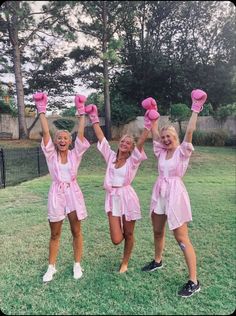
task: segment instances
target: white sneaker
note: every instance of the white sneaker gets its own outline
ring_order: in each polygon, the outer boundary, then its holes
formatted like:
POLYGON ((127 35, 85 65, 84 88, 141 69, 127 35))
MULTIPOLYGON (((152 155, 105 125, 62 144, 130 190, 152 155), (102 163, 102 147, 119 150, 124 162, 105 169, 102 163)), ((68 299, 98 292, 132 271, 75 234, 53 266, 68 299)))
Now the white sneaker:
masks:
POLYGON ((44 275, 43 278, 43 282, 48 282, 52 280, 53 278, 53 276, 57 271, 54 265, 50 264, 49 265, 47 271, 44 275))
POLYGON ((75 280, 76 279, 78 279, 82 277, 83 273, 82 274, 83 269, 81 267, 79 262, 75 262, 74 264, 73 271, 75 280))

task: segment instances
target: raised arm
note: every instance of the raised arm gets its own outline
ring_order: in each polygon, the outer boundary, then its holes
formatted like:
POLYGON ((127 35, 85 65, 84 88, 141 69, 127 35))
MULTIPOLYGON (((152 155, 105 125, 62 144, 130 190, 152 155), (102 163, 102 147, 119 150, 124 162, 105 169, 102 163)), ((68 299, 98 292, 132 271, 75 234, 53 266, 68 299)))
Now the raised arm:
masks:
POLYGON ((160 141, 160 137, 158 124, 158 120, 154 120, 156 121, 153 121, 151 129, 152 135, 153 140, 158 141, 160 141))
POLYGON ((85 117, 86 116, 82 115, 78 117, 78 127, 77 136, 81 141, 82 142, 83 142, 84 136, 85 121, 85 117))
POLYGON ((202 111, 204 103, 205 103, 207 98, 207 94, 202 90, 198 89, 191 91, 192 104, 191 111, 192 109, 192 114, 188 123, 184 139, 185 142, 191 143, 192 141, 193 132, 196 130, 196 125, 199 112, 202 111))
POLYGON ((75 115, 78 116, 78 126, 77 137, 83 142, 84 137, 85 119, 85 104, 87 97, 83 95, 77 94, 75 97, 74 101, 75 103, 76 111, 75 115))
POLYGON ((151 131, 145 128, 144 129, 137 142, 136 146, 140 152, 143 150, 144 144, 149 134, 149 131, 151 131))
POLYGON ((43 135, 43 141, 45 146, 47 146, 48 143, 50 138, 50 135, 48 123, 46 116, 46 115, 47 95, 41 92, 40 92, 33 94, 33 99, 35 103, 39 117, 43 135))
POLYGON ((93 104, 91 104, 85 107, 85 112, 88 114, 93 127, 94 131, 99 142, 101 143, 104 138, 104 134, 99 124, 99 122, 97 106, 93 104))
POLYGON ((192 112, 190 119, 188 123, 187 128, 185 134, 184 141, 190 143, 192 142, 192 137, 193 133, 196 129, 196 124, 198 116, 198 113, 194 112, 192 112))

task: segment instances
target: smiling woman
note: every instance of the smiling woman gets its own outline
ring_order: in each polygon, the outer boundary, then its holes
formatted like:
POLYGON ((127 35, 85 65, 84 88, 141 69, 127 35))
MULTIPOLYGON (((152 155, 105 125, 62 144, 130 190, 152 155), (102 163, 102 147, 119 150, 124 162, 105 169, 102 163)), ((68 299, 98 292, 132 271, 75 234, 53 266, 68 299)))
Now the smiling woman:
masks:
POLYGON ((89 142, 84 137, 84 113, 84 104, 87 98, 79 94, 75 98, 75 102, 79 124, 74 148, 72 150, 68 149, 72 142, 72 138, 68 130, 60 130, 56 132, 53 144, 49 131, 49 128, 46 116, 47 95, 43 93, 36 93, 33 97, 37 108, 43 133, 43 137, 41 145, 47 162, 49 172, 52 178, 52 183, 50 187, 48 198, 48 217, 51 233, 49 245, 49 263, 47 272, 43 275, 43 281, 48 282, 52 280, 54 275, 57 271, 55 266, 58 252, 62 226, 64 218, 68 218, 70 223, 72 236, 73 236, 74 262, 73 272, 75 280, 81 278, 83 273, 80 263, 82 256, 82 248, 83 244, 81 228, 81 221, 87 217, 87 212, 83 195, 76 180, 78 168, 81 162, 82 157, 85 152, 90 146, 89 142))
MULTIPOLYGON (((105 209, 108 219, 110 231, 110 236, 113 244, 118 245, 124 240, 124 249, 123 258, 119 268, 119 273, 125 273, 128 269, 128 264, 134 244, 134 229, 136 221, 137 220, 141 219, 141 211, 139 199, 131 184, 134 179, 141 162, 147 159, 147 157, 143 149, 144 143, 147 138, 152 125, 149 115, 149 111, 148 109, 145 115, 145 123, 143 131, 136 144, 135 143, 133 137, 129 135, 124 135, 119 142, 117 153, 113 151, 104 135, 102 130, 99 124, 98 113, 96 105, 92 104, 85 107, 85 112, 88 114, 98 141, 97 147, 103 156, 107 164, 107 168, 104 183, 104 187, 106 191, 105 204, 105 209)), ((152 109, 153 117, 157 118, 158 115, 156 109, 152 109)))
POLYGON ((196 126, 198 115, 207 99, 207 94, 199 89, 191 91, 192 105, 192 114, 188 123, 183 143, 179 144, 179 139, 174 127, 168 126, 161 129, 159 134, 157 121, 152 125, 153 145, 154 153, 158 161, 158 177, 153 187, 151 199, 150 214, 152 221, 154 236, 155 252, 154 259, 148 264, 143 267, 142 271, 154 271, 163 267, 162 258, 165 241, 165 225, 167 221, 170 230, 171 230, 184 255, 189 274, 188 281, 177 294, 183 297, 190 297, 195 293, 200 291, 200 284, 197 278, 196 256, 195 251, 188 236, 188 228, 187 224, 192 220, 192 214, 189 196, 182 179, 186 172, 191 155, 194 150, 192 143, 192 136, 196 126))

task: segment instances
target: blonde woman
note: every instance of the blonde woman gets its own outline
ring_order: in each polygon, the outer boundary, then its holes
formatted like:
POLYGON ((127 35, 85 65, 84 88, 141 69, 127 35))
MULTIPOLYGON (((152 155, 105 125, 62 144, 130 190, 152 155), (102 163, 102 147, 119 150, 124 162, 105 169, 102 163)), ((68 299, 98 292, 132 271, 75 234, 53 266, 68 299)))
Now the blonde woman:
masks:
POLYGON ((57 272, 56 267, 56 262, 60 241, 62 225, 65 218, 69 219, 73 241, 74 259, 73 272, 74 279, 81 279, 83 272, 80 264, 82 256, 83 241, 81 227, 81 221, 88 217, 83 195, 77 182, 77 172, 83 155, 90 145, 86 138, 84 138, 84 103, 87 97, 80 95, 75 96, 75 101, 78 117, 78 131, 73 150, 68 149, 72 142, 71 134, 66 130, 58 130, 55 135, 54 142, 51 138, 48 124, 46 116, 47 95, 43 93, 39 92, 32 95, 37 108, 42 129, 43 135, 41 146, 44 153, 52 180, 48 196, 48 218, 51 234, 49 244, 49 261, 48 268, 43 277, 43 282, 48 282, 52 280, 55 273, 57 272))
POLYGON ((134 244, 134 229, 136 220, 141 219, 141 213, 139 199, 131 184, 134 179, 141 162, 147 158, 143 148, 146 139, 151 128, 151 120, 153 112, 149 119, 149 113, 147 110, 145 117, 145 127, 136 145, 133 138, 131 135, 124 135, 121 139, 119 143, 117 152, 112 150, 101 129, 99 123, 98 113, 96 105, 88 105, 85 110, 89 117, 98 140, 97 148, 103 156, 107 164, 107 166, 104 183, 104 187, 106 191, 105 204, 105 211, 108 217, 110 236, 113 244, 118 245, 124 240, 124 249, 122 261, 119 268, 119 273, 125 273, 128 269, 128 264, 134 244))
POLYGON ((167 221, 169 228, 173 233, 175 238, 183 252, 188 269, 189 275, 189 280, 177 294, 183 297, 189 297, 200 290, 200 285, 197 279, 196 258, 195 252, 188 235, 188 228, 187 223, 192 220, 191 206, 188 193, 182 180, 188 166, 190 157, 194 149, 192 143, 192 136, 196 126, 198 114, 202 109, 208 95, 203 91, 198 89, 192 91, 191 95, 192 99, 192 114, 188 124, 183 142, 180 145, 178 134, 173 126, 163 127, 158 133, 158 120, 154 123, 152 129, 154 154, 158 160, 158 171, 159 175, 154 185, 151 198, 150 213, 153 227, 155 251, 155 258, 150 263, 143 267, 142 271, 154 271, 162 267, 162 256, 164 247, 165 231, 165 225, 167 221))

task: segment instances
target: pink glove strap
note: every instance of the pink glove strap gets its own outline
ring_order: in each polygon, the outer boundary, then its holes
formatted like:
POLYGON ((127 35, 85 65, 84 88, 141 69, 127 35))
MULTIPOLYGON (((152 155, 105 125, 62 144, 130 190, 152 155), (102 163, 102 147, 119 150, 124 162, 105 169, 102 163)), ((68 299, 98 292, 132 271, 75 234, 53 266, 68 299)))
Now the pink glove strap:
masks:
POLYGON ((147 111, 144 117, 144 126, 146 129, 150 131, 151 129, 152 123, 151 125, 151 120, 150 120, 148 115, 148 111, 147 111))

